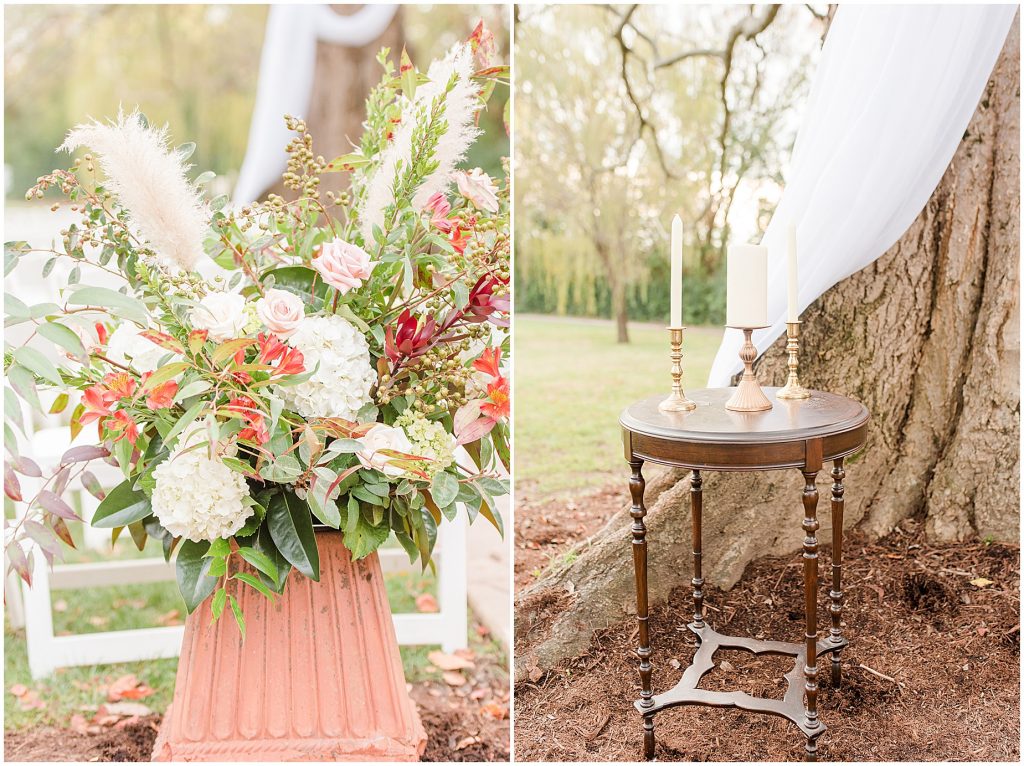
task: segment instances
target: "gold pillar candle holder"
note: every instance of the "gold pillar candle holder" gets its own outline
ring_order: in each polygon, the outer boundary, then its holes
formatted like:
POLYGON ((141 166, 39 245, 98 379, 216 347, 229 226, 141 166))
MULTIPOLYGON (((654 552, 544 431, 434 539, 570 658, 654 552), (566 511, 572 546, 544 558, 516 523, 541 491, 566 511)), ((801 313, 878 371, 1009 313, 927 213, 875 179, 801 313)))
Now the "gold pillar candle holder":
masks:
POLYGON ((696 408, 696 403, 686 397, 682 385, 682 355, 683 327, 669 327, 671 350, 671 360, 672 394, 659 404, 659 410, 666 412, 683 412, 690 411, 696 408))
POLYGON ((787 381, 784 387, 777 392, 776 396, 780 399, 805 399, 810 397, 810 392, 800 384, 798 373, 798 355, 800 343, 800 321, 787 322, 787 338, 788 366, 789 372, 787 381))
POLYGON ((736 327, 744 332, 744 342, 739 355, 744 364, 744 372, 738 385, 732 396, 725 404, 725 408, 731 411, 744 412, 756 412, 770 410, 773 405, 761 389, 758 381, 753 371, 752 366, 757 356, 756 348, 752 342, 752 332, 756 329, 763 329, 763 327, 736 327))

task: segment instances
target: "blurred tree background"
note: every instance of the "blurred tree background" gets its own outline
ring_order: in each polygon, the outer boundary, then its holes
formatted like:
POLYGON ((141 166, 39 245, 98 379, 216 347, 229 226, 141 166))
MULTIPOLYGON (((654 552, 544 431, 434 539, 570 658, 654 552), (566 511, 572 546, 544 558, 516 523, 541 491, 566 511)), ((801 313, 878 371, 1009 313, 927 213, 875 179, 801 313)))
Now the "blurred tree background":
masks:
POLYGON ((564 6, 518 7, 516 18, 516 311, 615 318, 619 342, 628 340, 627 319, 667 321, 669 308, 669 221, 678 212, 684 223, 684 319, 689 325, 724 322, 724 257, 727 243, 758 241, 780 196, 799 117, 794 108, 805 99, 827 21, 826 9, 807 6, 564 6))
MULTIPOLYGON (((62 163, 53 153, 70 127, 92 117, 99 119, 114 116, 121 105, 128 109, 138 106, 154 124, 168 123, 175 142, 196 141, 197 149, 192 161, 197 167, 217 172, 219 184, 211 191, 229 192, 244 157, 257 82, 267 5, 26 5, 5 7, 5 190, 14 201, 40 176, 62 163)), ((458 40, 467 38, 480 18, 493 30, 499 51, 507 59, 507 12, 501 6, 484 5, 406 6, 401 10, 403 33, 413 59, 422 68, 458 40)), ((500 174, 500 157, 509 155, 505 130, 489 130, 469 160, 494 174, 500 174)), ((482 120, 501 126, 501 106, 508 94, 499 93, 482 120)))

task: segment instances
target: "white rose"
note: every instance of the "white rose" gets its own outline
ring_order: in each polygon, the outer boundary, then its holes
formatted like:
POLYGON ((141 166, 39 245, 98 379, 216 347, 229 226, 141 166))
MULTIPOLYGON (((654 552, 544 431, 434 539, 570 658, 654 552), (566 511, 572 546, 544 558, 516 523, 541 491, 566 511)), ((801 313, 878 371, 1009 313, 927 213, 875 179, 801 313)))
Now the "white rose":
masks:
POLYGON ((481 210, 492 212, 498 211, 497 187, 489 176, 478 167, 468 173, 460 171, 454 172, 454 178, 460 193, 476 207, 481 210))
POLYGON ((282 338, 286 338, 293 334, 304 317, 304 305, 302 300, 296 295, 285 290, 273 288, 266 291, 266 295, 258 300, 256 304, 257 315, 263 324, 273 333, 282 338))
POLYGON ((390 463, 395 457, 381 453, 380 450, 391 450, 411 455, 413 449, 412 445, 402 428, 378 424, 359 440, 363 445, 363 449, 356 453, 358 459, 365 468, 381 471, 388 477, 395 478, 404 474, 405 470, 390 463))
POLYGON ((191 310, 190 319, 195 329, 208 330, 210 338, 215 341, 224 341, 239 337, 243 332, 248 319, 245 310, 245 298, 239 294, 226 292, 209 292, 201 299, 199 305, 191 310))

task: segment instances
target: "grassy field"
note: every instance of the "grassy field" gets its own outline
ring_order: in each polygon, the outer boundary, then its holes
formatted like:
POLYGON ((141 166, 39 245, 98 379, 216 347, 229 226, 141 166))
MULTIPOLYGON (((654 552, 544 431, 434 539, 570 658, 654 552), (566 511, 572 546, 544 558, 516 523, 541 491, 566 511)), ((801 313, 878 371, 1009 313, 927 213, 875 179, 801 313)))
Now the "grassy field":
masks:
MULTIPOLYGON (((515 477, 517 490, 534 496, 595 485, 613 476, 626 476, 617 418, 622 409, 635 400, 670 389, 668 335, 664 328, 645 324, 630 325, 630 344, 615 343, 615 329, 610 321, 533 316, 516 316, 514 326, 514 381, 515 477)), ((684 388, 698 388, 704 385, 722 334, 721 327, 688 328, 684 341, 684 388)))
MULTIPOLYGON (((66 726, 74 713, 84 713, 104 701, 104 687, 124 674, 133 674, 154 689, 155 694, 140 700, 156 712, 164 712, 173 695, 177 659, 60 669, 51 678, 35 681, 30 677, 23 630, 13 630, 5 618, 4 628, 4 728, 9 731, 40 725, 66 726), (10 690, 15 684, 22 684, 38 692, 46 708, 23 710, 10 690)), ((182 624, 186 613, 175 582, 57 591, 52 595, 55 633, 83 633, 182 624)), ((422 573, 416 571, 389 573, 385 579, 391 609, 396 612, 416 612, 415 598, 424 592, 437 596, 436 576, 422 573)), ((402 646, 400 650, 407 680, 413 682, 439 676, 429 670, 427 656, 437 646, 402 646)), ((470 646, 476 653, 492 656, 504 665, 503 650, 499 642, 482 638, 470 627, 470 646)), ((98 552, 71 552, 67 559, 78 561, 105 558, 98 552)), ((134 548, 119 541, 117 557, 139 556, 134 548)), ((158 549, 147 550, 146 555, 159 556, 158 549)))

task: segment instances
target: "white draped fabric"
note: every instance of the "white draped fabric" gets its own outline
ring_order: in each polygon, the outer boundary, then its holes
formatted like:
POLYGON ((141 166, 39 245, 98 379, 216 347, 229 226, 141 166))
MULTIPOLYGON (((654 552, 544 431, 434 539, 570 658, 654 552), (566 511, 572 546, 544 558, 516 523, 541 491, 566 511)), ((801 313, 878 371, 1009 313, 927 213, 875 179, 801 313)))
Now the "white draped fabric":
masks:
MULTIPOLYGON (((787 292, 786 267, 786 230, 789 221, 797 222, 800 312, 839 281, 872 263, 897 241, 921 211, 943 175, 971 119, 1017 10, 1017 5, 840 5, 829 30, 798 135, 785 192, 762 241, 769 249, 768 300, 769 328, 753 333, 760 354, 785 331, 787 292)), ((742 341, 741 331, 729 329, 725 334, 709 376, 709 386, 728 386, 731 376, 743 368, 738 356, 742 341)))
POLYGON ((339 15, 326 5, 273 5, 269 11, 261 58, 257 94, 245 157, 233 195, 233 203, 240 204, 251 202, 273 185, 285 169, 287 159, 284 149, 291 137, 283 122, 283 115, 290 114, 301 117, 307 114, 313 83, 318 40, 344 46, 361 47, 369 44, 382 35, 395 16, 397 4, 366 5, 351 15, 339 15))

